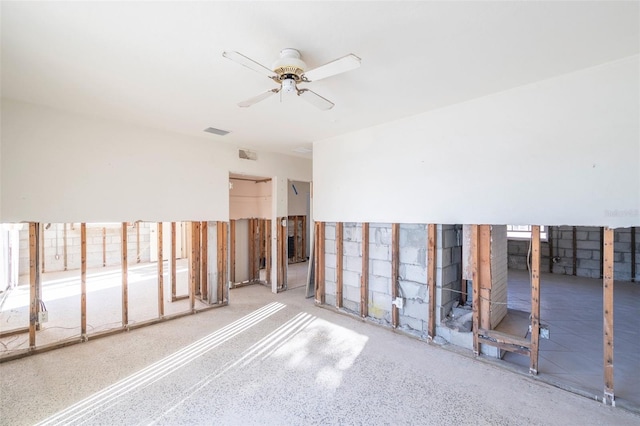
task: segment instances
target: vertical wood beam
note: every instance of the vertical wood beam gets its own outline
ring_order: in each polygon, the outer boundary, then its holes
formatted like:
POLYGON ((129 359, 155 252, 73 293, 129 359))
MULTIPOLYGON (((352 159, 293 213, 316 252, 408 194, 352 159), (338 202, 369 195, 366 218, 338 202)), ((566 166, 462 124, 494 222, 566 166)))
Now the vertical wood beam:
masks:
POLYGON ((478 243, 479 255, 479 267, 480 315, 480 324, 481 328, 488 330, 492 329, 491 318, 491 294, 492 288, 491 265, 491 225, 480 225, 479 230, 479 239, 478 243))
POLYGON ((342 308, 343 304, 343 222, 337 222, 335 236, 336 234, 336 303, 336 308, 342 308))
POLYGON ((531 227, 531 292, 531 335, 530 358, 530 374, 537 375, 538 371, 539 347, 540 311, 540 267, 541 263, 540 242, 540 226, 535 225, 531 227))
POLYGON ((228 277, 227 273, 228 269, 228 224, 224 221, 222 225, 223 245, 223 260, 222 277, 223 277, 221 290, 222 298, 221 303, 224 303, 226 299, 228 302, 228 277))
POLYGON ((86 277, 87 269, 86 254, 87 250, 86 235, 86 223, 81 223, 80 226, 81 252, 81 322, 81 334, 82 340, 86 340, 87 330, 86 299, 86 294, 87 290, 86 285, 87 284, 86 277))
POLYGON ((278 220, 277 230, 278 228, 278 242, 277 240, 278 250, 277 259, 278 269, 277 273, 278 279, 278 290, 286 289, 287 285, 286 267, 287 265, 287 245, 286 241, 287 235, 287 227, 282 224, 288 220, 287 217, 280 217, 278 220))
POLYGON ((369 223, 362 223, 362 259, 361 292, 360 315, 364 318, 368 316, 368 309, 369 299, 368 295, 369 281, 369 223))
POLYGON ((140 263, 141 262, 140 249, 140 222, 138 221, 134 223, 134 225, 136 229, 136 263, 140 263))
POLYGON ((398 296, 399 276, 399 230, 400 226, 397 222, 392 224, 391 245, 392 264, 391 270, 391 297, 392 301, 391 312, 391 324, 393 328, 397 328, 399 324, 399 308, 393 303, 398 296))
MULTIPOLYGON (((217 251, 217 270, 218 274, 217 287, 217 302, 222 304, 223 296, 223 292, 224 274, 223 272, 224 266, 223 251, 224 239, 222 222, 218 221, 216 224, 217 230, 217 239, 216 243, 217 251)), ((233 258, 233 252, 232 255, 233 258)))
POLYGON ((302 216, 302 257, 303 261, 306 260, 306 242, 307 226, 306 221, 307 217, 306 216, 302 216))
POLYGON ((40 224, 38 226, 39 250, 38 256, 40 257, 41 264, 41 268, 40 271, 41 273, 45 273, 46 269, 45 268, 46 252, 45 254, 45 227, 40 224))
POLYGON ((164 284, 163 243, 163 223, 158 221, 157 226, 157 257, 158 291, 158 316, 163 318, 164 314, 164 284))
POLYGON ((434 339, 436 335, 436 311, 437 307, 436 298, 436 224, 428 224, 428 236, 427 259, 427 282, 429 293, 428 334, 429 339, 434 339))
POLYGON ((171 221, 171 256, 170 260, 171 278, 171 291, 172 301, 175 301, 177 295, 177 291, 176 287, 177 285, 176 262, 177 253, 176 244, 176 223, 171 221))
POLYGON ((604 255, 603 300, 603 328, 604 358, 604 402, 609 404, 615 407, 614 388, 614 368, 613 364, 614 350, 614 249, 614 230, 607 227, 604 231, 603 247, 604 255))
POLYGON ((201 263, 200 254, 201 247, 200 234, 200 222, 192 222, 192 246, 193 244, 192 252, 194 256, 193 261, 193 269, 195 277, 195 295, 200 297, 201 293, 201 282, 200 267, 201 263))
POLYGON ((473 344, 473 350, 475 355, 478 356, 480 352, 479 339, 478 341, 479 321, 479 305, 480 301, 479 268, 479 225, 471 225, 471 243, 472 265, 472 286, 473 290, 472 301, 472 308, 473 344))
POLYGON ((103 227, 102 230, 102 244, 103 262, 103 267, 106 267, 106 227, 103 227))
POLYGON ((600 265, 599 278, 603 279, 604 273, 604 249, 603 251, 604 243, 604 227, 600 227, 599 231, 600 243, 601 248, 600 251, 599 261, 600 265))
POLYGON ((208 288, 209 284, 208 279, 208 224, 205 220, 201 224, 201 252, 200 256, 201 262, 201 271, 200 275, 201 279, 201 296, 203 300, 208 301, 208 288))
POLYGON ((40 232, 40 224, 32 221, 29 225, 29 238, 30 292, 30 304, 29 327, 29 344, 30 348, 34 348, 36 344, 36 330, 38 319, 38 305, 39 303, 37 290, 39 286, 40 276, 40 261, 39 263, 40 249, 39 244, 41 239, 40 232))
POLYGON ((248 278, 251 283, 255 280, 255 271, 254 273, 255 265, 255 219, 248 219, 248 226, 249 230, 248 235, 248 278))
POLYGON ((125 327, 128 325, 128 260, 128 247, 127 222, 122 222, 121 243, 121 258, 122 280, 122 294, 121 292, 122 300, 122 326, 125 327))
POLYGON ((549 259, 548 263, 549 273, 553 273, 553 263, 554 253, 553 248, 552 227, 548 225, 547 230, 547 236, 549 251, 549 259))
POLYGON ((326 299, 325 288, 325 222, 316 222, 316 253, 315 251, 316 259, 315 269, 316 287, 316 303, 324 304, 326 299))
POLYGON ((300 255, 299 257, 299 252, 298 231, 298 222, 299 216, 293 216, 294 233, 293 237, 294 241, 294 246, 293 244, 294 250, 293 258, 294 262, 295 262, 299 261, 300 255))
POLYGON ((254 244, 253 267, 253 279, 255 282, 259 282, 260 273, 261 247, 261 234, 260 229, 261 219, 254 219, 254 244))
POLYGON ((68 257, 67 236, 67 223, 64 223, 63 226, 63 267, 66 272, 68 265, 68 257))
POLYGON ((188 222, 187 226, 187 230, 189 251, 188 261, 189 267, 189 295, 190 307, 191 311, 194 311, 195 307, 196 283, 197 285, 196 266, 197 266, 196 255, 197 247, 194 240, 194 236, 195 222, 188 222))
MULTIPOLYGON (((235 284, 236 280, 235 274, 236 264, 236 220, 230 220, 229 225, 229 233, 230 245, 229 249, 230 255, 230 272, 229 270, 230 277, 230 281, 235 284)), ((220 232, 220 228, 218 228, 218 232, 220 232)))
POLYGON ((271 273, 272 251, 272 246, 271 242, 272 238, 271 224, 271 220, 265 220, 265 257, 266 279, 266 283, 271 285, 271 273))

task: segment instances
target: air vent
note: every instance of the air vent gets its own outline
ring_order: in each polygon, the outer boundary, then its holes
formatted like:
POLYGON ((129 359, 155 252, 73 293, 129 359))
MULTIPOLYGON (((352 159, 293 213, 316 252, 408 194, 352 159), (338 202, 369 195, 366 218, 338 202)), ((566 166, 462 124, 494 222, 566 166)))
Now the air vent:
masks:
POLYGON ((224 130, 211 127, 209 127, 204 130, 204 131, 210 133, 222 136, 224 136, 231 132, 224 130))
POLYGON ((293 151, 299 153, 311 153, 312 151, 312 149, 307 147, 298 147, 293 150, 293 151))
POLYGON ((242 159, 250 160, 255 161, 257 160, 257 153, 248 150, 240 149, 239 152, 239 158, 242 159))

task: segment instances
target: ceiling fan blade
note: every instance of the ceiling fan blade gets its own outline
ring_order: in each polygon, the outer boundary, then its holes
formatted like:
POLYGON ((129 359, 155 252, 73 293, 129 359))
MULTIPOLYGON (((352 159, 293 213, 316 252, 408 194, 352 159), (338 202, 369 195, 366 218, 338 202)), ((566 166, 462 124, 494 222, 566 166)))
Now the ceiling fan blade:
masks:
POLYGON ((222 53, 223 57, 231 60, 252 70, 271 78, 277 75, 273 71, 259 63, 235 51, 226 51, 222 53))
POLYGON ((330 101, 323 97, 308 89, 302 89, 298 91, 298 95, 303 98, 308 102, 318 108, 322 110, 328 110, 333 108, 334 104, 330 101))
POLYGON ((315 81, 339 74, 359 67, 361 63, 361 59, 357 56, 353 54, 350 54, 311 70, 304 73, 305 77, 310 81, 315 81))
POLYGON ((271 96, 279 92, 280 89, 273 89, 259 95, 238 103, 238 106, 245 108, 245 107, 249 107, 254 104, 266 99, 271 96))

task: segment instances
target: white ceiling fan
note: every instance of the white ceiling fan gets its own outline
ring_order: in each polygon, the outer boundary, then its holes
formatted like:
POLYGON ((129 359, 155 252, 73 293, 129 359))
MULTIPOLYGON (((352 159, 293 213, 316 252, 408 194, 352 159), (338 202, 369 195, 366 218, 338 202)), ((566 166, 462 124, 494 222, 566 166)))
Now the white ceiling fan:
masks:
POLYGON ((298 83, 308 83, 339 74, 356 68, 360 66, 361 59, 352 53, 309 71, 298 50, 291 48, 285 48, 280 53, 280 57, 270 69, 255 61, 235 51, 223 51, 223 56, 244 66, 266 76, 275 82, 280 86, 239 103, 239 107, 248 107, 277 93, 295 93, 313 105, 322 110, 328 110, 335 106, 332 102, 310 90, 305 88, 298 88, 298 83))

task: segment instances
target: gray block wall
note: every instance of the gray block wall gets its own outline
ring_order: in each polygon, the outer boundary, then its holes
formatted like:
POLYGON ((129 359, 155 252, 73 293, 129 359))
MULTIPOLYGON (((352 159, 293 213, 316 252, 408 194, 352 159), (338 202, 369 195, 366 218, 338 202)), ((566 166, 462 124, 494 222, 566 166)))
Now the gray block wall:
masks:
POLYGON ((343 308, 356 314, 360 314, 360 281, 362 270, 362 252, 361 248, 362 236, 362 226, 358 223, 343 223, 343 308))
MULTIPOLYGON (((48 229, 44 229, 46 224, 41 224, 44 231, 43 251, 45 272, 64 271, 64 224, 52 224, 48 229)), ((139 256, 141 263, 150 262, 150 223, 139 223, 127 226, 129 264, 136 264, 139 256), (136 226, 140 226, 139 254, 137 250, 138 244, 136 240, 136 226)), ((87 268, 103 267, 103 226, 87 224, 87 268)), ((80 233, 80 224, 67 224, 67 270, 80 269, 81 264, 80 233)), ((121 225, 111 225, 105 228, 106 236, 106 266, 116 266, 121 264, 121 225)), ((20 244, 19 275, 24 276, 29 275, 29 230, 27 225, 20 232, 20 244)))
POLYGON ((462 272, 462 225, 437 225, 436 240, 437 251, 436 256, 436 269, 437 300, 438 308, 436 311, 436 320, 438 324, 444 320, 453 307, 454 303, 460 299, 462 272))
POLYGON ((337 256, 335 244, 335 223, 325 223, 325 303, 334 306, 336 305, 336 274, 337 256))
MULTIPOLYGON (((576 275, 591 278, 600 278, 601 260, 601 249, 602 245, 599 227, 576 227, 576 275)), ((556 274, 573 275, 573 227, 569 226, 549 227, 553 248, 553 256, 559 258, 557 262, 552 263, 552 272, 556 274)), ((631 281, 631 228, 614 230, 614 275, 616 280, 631 281)), ((529 240, 508 240, 508 268, 526 270, 529 240)), ((549 272, 550 251, 549 242, 544 240, 541 244, 541 271, 549 272)), ((636 227, 636 273, 635 280, 640 282, 640 233, 636 227)))
POLYGON ((399 328, 422 335, 426 335, 428 327, 429 298, 427 284, 427 227, 423 224, 401 224, 399 231, 399 296, 404 299, 404 306, 399 311, 399 328))
POLYGON ((370 223, 369 228, 369 258, 368 315, 373 318, 384 324, 391 325, 391 288, 392 282, 391 278, 392 272, 392 247, 391 224, 370 223))

